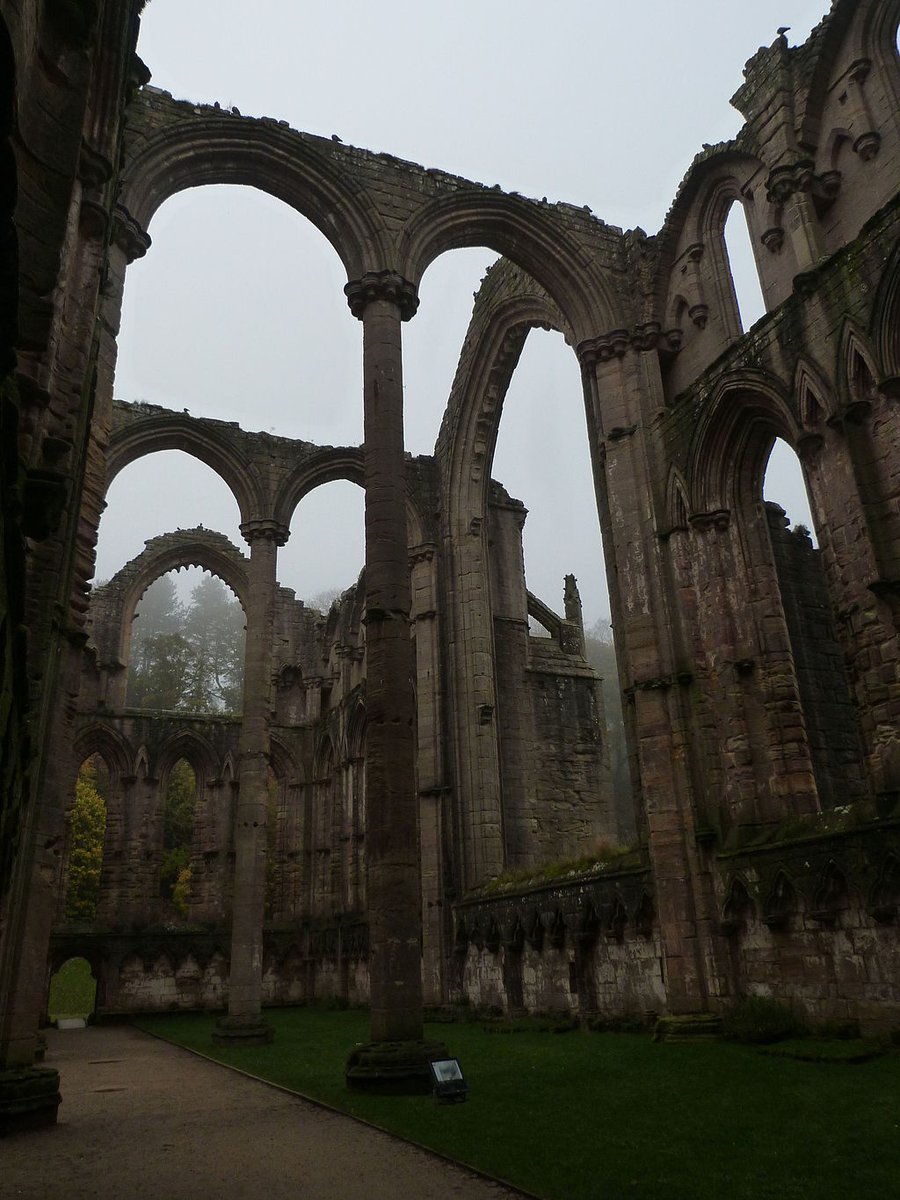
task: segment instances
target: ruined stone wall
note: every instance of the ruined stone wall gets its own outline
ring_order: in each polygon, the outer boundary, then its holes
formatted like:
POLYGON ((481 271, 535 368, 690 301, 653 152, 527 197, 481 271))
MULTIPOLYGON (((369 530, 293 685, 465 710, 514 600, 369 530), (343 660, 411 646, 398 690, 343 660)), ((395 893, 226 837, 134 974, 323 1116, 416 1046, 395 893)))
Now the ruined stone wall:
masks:
POLYGON ((896 907, 900 893, 900 866, 897 819, 878 828, 855 828, 851 815, 845 809, 808 818, 784 842, 748 848, 719 858, 715 864, 721 907, 721 929, 728 942, 736 994, 764 994, 796 1007, 813 1021, 859 1020, 870 1031, 893 1027, 900 1002, 900 945, 897 938, 896 907))
MULTIPOLYGON (((137 4, 48 5, 0 0, 17 70, 16 119, 1 125, 16 159, 19 272, 16 394, 7 389, 3 420, 17 418, 18 451, 3 464, 6 619, 24 617, 28 646, 23 668, 15 630, 1 631, 5 763, 16 799, 29 749, 21 729, 23 677, 30 689, 34 789, 3 836, 16 861, 0 937, 0 1060, 28 1063, 33 1049, 72 750, 94 540, 108 479, 140 454, 178 446, 213 464, 234 491, 251 554, 259 629, 272 623, 291 645, 268 679, 266 637, 255 646, 254 718, 264 717, 246 762, 270 756, 281 781, 279 833, 286 854, 278 913, 309 913, 311 943, 296 955, 322 961, 322 986, 362 987, 361 957, 333 953, 334 911, 361 912, 365 816, 365 630, 351 600, 321 626, 282 597, 273 615, 265 587, 297 502, 318 482, 366 476, 359 448, 314 448, 154 409, 115 410, 111 391, 126 265, 150 248, 148 226, 160 203, 185 186, 247 182, 279 196, 318 226, 340 254, 357 314, 374 295, 396 310, 392 336, 415 311, 417 283, 439 253, 478 242, 514 259, 489 273, 466 340, 433 467, 408 465, 417 693, 427 975, 436 993, 447 986, 449 904, 485 904, 483 946, 456 931, 467 965, 456 986, 510 1005, 572 1006, 615 1005, 618 991, 651 1008, 660 995, 671 1012, 723 1007, 743 990, 786 994, 801 972, 809 1011, 894 1019, 898 904, 894 825, 900 789, 900 431, 900 276, 898 0, 839 0, 802 48, 781 37, 751 58, 735 101, 746 123, 734 141, 704 149, 692 165, 658 236, 612 228, 578 207, 532 200, 205 104, 181 103, 150 87, 134 55, 137 4), (542 912, 555 957, 521 943, 528 914, 507 926, 479 890, 529 854, 544 785, 559 805, 547 842, 577 836, 578 748, 556 721, 585 705, 587 675, 569 674, 539 736, 534 732, 546 659, 530 643, 516 539, 495 529, 522 517, 511 502, 490 511, 490 465, 506 389, 530 327, 561 329, 579 357, 642 839, 652 880, 652 920, 642 899, 542 912), (829 605, 856 713, 862 774, 857 778, 848 747, 827 736, 840 714, 817 699, 824 670, 836 695, 838 671, 813 657, 805 627, 823 610, 771 539, 762 504, 762 471, 774 436, 798 450, 810 490, 829 605), (742 331, 723 235, 732 203, 745 210, 768 313, 751 331, 742 331), (616 945, 590 961, 563 953, 575 929, 584 948, 607 926, 616 945), (284 727, 267 728, 271 681, 284 727), (846 814, 827 808, 844 786, 853 796, 846 814)), ((218 988, 193 950, 161 966, 159 997, 218 988)), ((116 769, 151 814, 155 776, 130 746, 116 769)), ((111 659, 88 666, 86 692, 118 713, 111 659)), ((143 988, 132 961, 131 996, 143 988)), ((152 946, 140 970, 156 972, 152 946)))
POLYGON ((865 799, 867 790, 862 769, 861 754, 851 690, 829 600, 825 576, 821 563, 821 552, 814 549, 808 533, 800 527, 791 531, 780 506, 768 503, 766 509, 777 577, 791 644, 807 735, 813 760, 820 803, 824 809, 865 799))
POLYGON ((653 886, 645 869, 622 870, 612 861, 572 878, 544 884, 501 884, 492 895, 482 895, 454 906, 455 924, 453 994, 477 1005, 496 1008, 511 1016, 526 1012, 550 1012, 581 1017, 600 1015, 606 1018, 642 1017, 666 1008, 665 990, 660 970, 658 930, 650 890, 653 886))

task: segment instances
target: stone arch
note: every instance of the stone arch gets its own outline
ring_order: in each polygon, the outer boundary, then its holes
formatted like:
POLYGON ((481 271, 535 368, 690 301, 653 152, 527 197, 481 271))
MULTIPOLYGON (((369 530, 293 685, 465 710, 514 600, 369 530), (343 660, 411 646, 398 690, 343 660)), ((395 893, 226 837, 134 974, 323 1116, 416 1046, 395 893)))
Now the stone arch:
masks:
POLYGON ((806 103, 800 114, 797 131, 799 145, 815 145, 818 140, 823 111, 828 101, 831 81, 843 53, 848 62, 869 59, 882 72, 898 106, 900 106, 900 74, 898 70, 896 41, 900 15, 900 0, 837 0, 827 18, 814 33, 815 56, 806 90, 806 103))
POLYGON ((149 540, 142 552, 128 563, 106 584, 95 590, 92 600, 93 636, 102 660, 128 664, 133 620, 140 599, 155 580, 171 571, 186 567, 199 567, 220 579, 235 594, 246 614, 249 588, 248 560, 226 536, 209 529, 177 530, 149 540))
POLYGON ((702 514, 726 512, 752 498, 761 497, 763 474, 774 440, 779 436, 794 449, 801 433, 779 382, 761 372, 744 371, 726 376, 721 380, 699 425, 689 458, 688 479, 691 490, 693 511, 702 514))
POLYGON ((336 791, 338 784, 336 776, 338 760, 337 748, 330 732, 324 731, 316 748, 312 791, 311 836, 312 864, 310 874, 311 900, 309 911, 314 915, 328 915, 333 910, 334 827, 337 805, 336 791))
POLYGON ((666 495, 666 512, 667 516, 665 533, 687 530, 690 511, 690 505, 688 497, 688 488, 682 473, 674 464, 670 466, 666 495))
POLYGON ((821 424, 834 414, 833 389, 829 386, 823 373, 815 362, 804 355, 798 361, 795 371, 792 389, 799 426, 802 430, 801 437, 821 432, 821 424))
POLYGON ((206 422, 200 422, 188 415, 159 410, 155 413, 116 429, 110 438, 106 459, 107 475, 106 490, 119 472, 133 461, 159 451, 178 450, 188 454, 206 464, 222 479, 232 492, 239 508, 241 521, 246 522, 265 512, 265 501, 254 468, 244 460, 226 436, 221 436, 206 422))
POLYGON ((813 897, 810 915, 821 924, 833 925, 839 920, 841 913, 850 907, 848 879, 844 871, 835 859, 831 858, 825 864, 821 872, 813 897))
POLYGON ((845 407, 870 403, 875 394, 879 371, 867 337, 850 319, 845 319, 837 349, 836 376, 839 392, 845 407))
POLYGON ((885 856, 869 897, 869 911, 879 924, 895 924, 900 914, 900 858, 896 853, 890 852, 885 856))
MULTIPOLYGON (((181 190, 211 184, 250 185, 279 199, 310 220, 329 241, 341 259, 350 280, 360 277, 373 260, 380 266, 386 259, 384 230, 349 150, 338 149, 323 139, 290 130, 273 122, 235 116, 230 112, 209 107, 199 108, 166 97, 142 95, 148 120, 153 118, 154 132, 148 137, 134 139, 135 151, 124 169, 120 204, 142 230, 146 230, 161 203, 181 190)), ((131 123, 140 129, 145 115, 138 109, 131 123)))
POLYGON ((765 901, 761 919, 766 926, 776 930, 785 928, 798 908, 797 890, 784 868, 779 868, 765 901))
MULTIPOLYGON (((546 290, 572 330, 576 342, 622 325, 619 306, 603 273, 585 264, 597 256, 587 256, 570 230, 573 223, 554 210, 516 196, 473 188, 436 199, 421 207, 407 222, 399 242, 400 272, 418 285, 428 266, 442 253, 460 247, 485 246, 505 256, 546 290)), ((590 232, 594 240, 604 227, 593 222, 590 232)))
POLYGON ((121 780, 131 775, 133 770, 134 752, 120 732, 109 725, 97 721, 80 730, 76 735, 73 742, 73 756, 76 766, 76 773, 80 764, 95 754, 102 758, 110 772, 111 782, 121 780))
POLYGON ((461 866, 469 887, 503 870, 504 860, 500 750, 497 724, 491 718, 472 724, 469 713, 494 714, 497 705, 491 608, 488 586, 487 510, 491 464, 506 393, 530 329, 540 325, 570 332, 563 316, 544 289, 507 260, 491 267, 480 289, 437 442, 436 453, 441 468, 442 506, 442 539, 448 551, 445 574, 450 662, 449 685, 454 695, 455 733, 453 741, 459 797, 458 812, 461 866), (478 812, 492 816, 475 819, 478 812))
POLYGON ((727 935, 740 934, 754 918, 756 909, 747 887, 745 880, 739 876, 734 876, 729 885, 722 911, 722 918, 720 924, 720 931, 727 935))
POLYGON ((894 248, 880 282, 874 306, 871 327, 872 342, 883 372, 882 387, 890 389, 890 394, 895 397, 900 393, 900 242, 894 248))
POLYGON ((762 162, 754 155, 730 143, 709 149, 696 159, 679 190, 660 235, 660 252, 655 301, 656 317, 667 328, 676 326, 689 341, 697 330, 704 330, 711 316, 721 321, 720 338, 727 342, 742 334, 725 244, 724 227, 733 203, 740 203, 744 209, 755 250, 765 229, 780 224, 780 215, 769 202, 750 201, 749 181, 763 170, 762 162))
POLYGON ((196 778, 198 796, 204 784, 218 777, 219 760, 213 745, 194 728, 181 728, 172 733, 159 744, 156 756, 156 772, 160 782, 160 792, 164 796, 169 772, 179 760, 184 759, 193 770, 196 778))
MULTIPOLYGON (((302 500, 317 488, 328 483, 343 480, 356 484, 360 487, 364 487, 364 447, 327 447, 315 453, 298 464, 286 478, 280 487, 274 503, 275 520, 286 528, 290 527, 295 511, 302 500)), ((424 521, 412 494, 408 489, 406 502, 409 545, 415 545, 424 539, 424 521)))
POLYGON ((277 779, 287 785, 302 784, 305 780, 302 760, 298 760, 281 738, 274 734, 270 734, 270 764, 277 779))

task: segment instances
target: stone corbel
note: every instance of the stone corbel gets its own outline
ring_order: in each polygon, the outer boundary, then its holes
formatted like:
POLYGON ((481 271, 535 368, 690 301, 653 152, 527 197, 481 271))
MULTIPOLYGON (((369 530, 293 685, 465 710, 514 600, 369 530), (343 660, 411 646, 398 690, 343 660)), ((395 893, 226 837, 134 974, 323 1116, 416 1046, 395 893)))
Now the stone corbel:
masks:
POLYGON ((809 193, 820 215, 829 207, 839 193, 842 177, 840 171, 832 170, 817 174, 811 159, 800 159, 793 162, 779 165, 771 171, 766 182, 766 190, 767 199, 771 204, 782 206, 796 194, 809 193))
POLYGON ((433 561, 437 546, 433 543, 424 543, 409 549, 409 563, 411 567, 424 562, 429 563, 433 561))
POLYGON ((862 58, 852 63, 848 71, 849 78, 855 86, 853 92, 855 100, 853 115, 855 121, 866 129, 854 140, 852 150, 865 162, 871 161, 878 153, 881 145, 881 135, 876 129, 865 92, 865 83, 871 71, 871 60, 862 58))
POLYGON ((592 366, 598 363, 604 363, 614 358, 623 358, 631 343, 631 335, 628 330, 623 328, 614 330, 580 342, 576 348, 576 353, 582 365, 592 366))
POLYGON ((720 533, 727 530, 730 524, 730 510, 721 509, 708 512, 691 515, 688 519, 690 525, 699 531, 704 532, 712 529, 720 533))
POLYGON ((113 217, 113 239, 115 243, 124 253, 128 264, 145 255, 151 244, 151 239, 148 233, 144 231, 123 205, 117 203, 113 217))
POLYGON ((797 442, 797 453, 802 463, 807 464, 815 461, 824 446, 824 438, 821 434, 809 432, 802 435, 797 442))
POLYGON ((779 226, 774 226, 764 231, 761 236, 761 240, 766 249, 775 254, 780 253, 783 247, 785 238, 785 232, 783 228, 779 226))
POLYGON ((79 227, 86 237, 98 241, 105 241, 109 224, 109 213, 103 204, 82 195, 79 212, 79 227))
POLYGON ((113 173, 112 165, 106 157, 94 149, 86 142, 82 141, 79 158, 78 171, 78 177, 85 188, 92 189, 99 188, 111 178, 113 173))

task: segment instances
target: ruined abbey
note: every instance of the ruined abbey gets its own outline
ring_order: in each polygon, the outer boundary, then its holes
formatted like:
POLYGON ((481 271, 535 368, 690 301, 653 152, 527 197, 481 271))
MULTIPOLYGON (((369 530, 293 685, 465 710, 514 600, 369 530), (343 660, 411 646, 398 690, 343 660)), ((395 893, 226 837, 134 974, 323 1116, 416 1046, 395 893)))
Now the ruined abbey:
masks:
POLYGON ((372 1004, 373 1042, 421 1038, 423 1004, 608 1015, 720 1013, 744 994, 768 995, 799 1005, 808 1017, 892 1029, 900 1016, 900 0, 837 0, 805 44, 791 49, 783 35, 751 57, 733 102, 745 120, 738 137, 697 154, 656 236, 609 226, 582 207, 533 200, 213 105, 188 103, 155 88, 135 51, 142 0, 0 0, 0 1027, 0 1118, 31 1090, 49 1112, 57 1085, 34 1067, 51 971, 78 955, 97 978, 97 1017, 172 1008, 226 1009, 222 1038, 264 1039, 264 1005, 330 998, 372 1004), (149 253, 155 211, 180 189, 218 183, 255 185, 316 225, 340 257, 363 344, 365 443, 324 447, 113 398, 120 310, 130 262, 149 253), (561 614, 526 590, 522 546, 525 507, 490 472, 504 397, 530 329, 560 330, 579 362, 610 596, 630 775, 628 795, 614 789, 601 681, 587 660, 578 589, 570 577, 561 614), (247 626, 242 713, 185 713, 128 708, 126 681, 135 608, 154 579, 190 564, 219 576, 240 600, 247 626), (205 528, 162 533, 105 585, 91 588, 98 527, 110 481, 137 458, 172 448, 191 454, 221 475, 240 507, 243 548, 205 528), (401 323, 415 319, 421 276, 441 253, 481 245, 503 255, 481 284, 433 455, 413 458, 403 451, 401 323), (366 562, 358 584, 322 613, 279 584, 278 554, 302 497, 338 478, 365 488, 366 562), (70 815, 80 764, 100 760, 109 780, 99 902, 91 920, 66 918, 70 815), (160 901, 163 811, 169 774, 183 759, 196 779, 187 910, 176 918, 160 901), (762 497, 763 474, 776 437, 800 457, 819 545, 762 497), (732 205, 744 207, 767 314, 743 331, 723 236, 732 205))

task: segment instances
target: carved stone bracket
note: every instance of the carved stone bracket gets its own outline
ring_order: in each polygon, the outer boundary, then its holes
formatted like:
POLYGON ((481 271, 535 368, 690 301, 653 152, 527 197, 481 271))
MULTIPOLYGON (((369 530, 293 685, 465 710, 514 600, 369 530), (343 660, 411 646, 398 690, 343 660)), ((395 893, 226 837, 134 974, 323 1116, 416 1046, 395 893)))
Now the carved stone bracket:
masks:
POLYGON ((674 354, 680 350, 684 333, 679 327, 664 331, 656 320, 637 324, 631 329, 618 329, 581 341, 576 348, 576 353, 582 365, 588 367, 609 361, 614 358, 622 358, 630 348, 640 353, 657 350, 661 353, 674 354))
POLYGON ((822 173, 816 173, 813 161, 808 159, 801 159, 791 163, 783 164, 774 168, 766 181, 767 199, 772 204, 783 205, 796 193, 807 193, 811 195, 820 210, 832 203, 840 190, 841 180, 841 173, 833 169, 822 173))
POLYGON ((432 562, 436 552, 436 545, 433 543, 423 543, 409 549, 409 565, 413 566, 423 562, 432 562))
POLYGON ((112 165, 108 159, 85 142, 82 142, 79 158, 78 171, 78 176, 85 188, 99 188, 111 178, 113 173, 112 165))
POLYGON ((402 320, 407 321, 415 315, 419 302, 417 287, 398 273, 389 269, 377 271, 370 271, 357 280, 348 282, 344 288, 350 309, 354 317, 361 319, 368 304, 378 300, 392 302, 398 306, 402 320))
POLYGON ((722 509, 704 513, 698 513, 689 517, 689 524, 700 531, 707 531, 711 529, 722 532, 728 529, 730 522, 730 510, 722 509))
POLYGON ((105 239, 109 223, 109 215, 107 210, 102 204, 83 196, 81 200, 79 215, 79 222, 82 232, 88 237, 99 241, 105 239))
POLYGON ((761 240, 763 244, 771 253, 775 254, 780 253, 784 245, 785 233, 784 229, 778 225, 765 230, 761 236, 761 240))
POLYGON ((117 205, 114 212, 113 223, 113 239, 123 252, 128 264, 145 255, 151 244, 151 237, 135 220, 124 206, 117 205))

